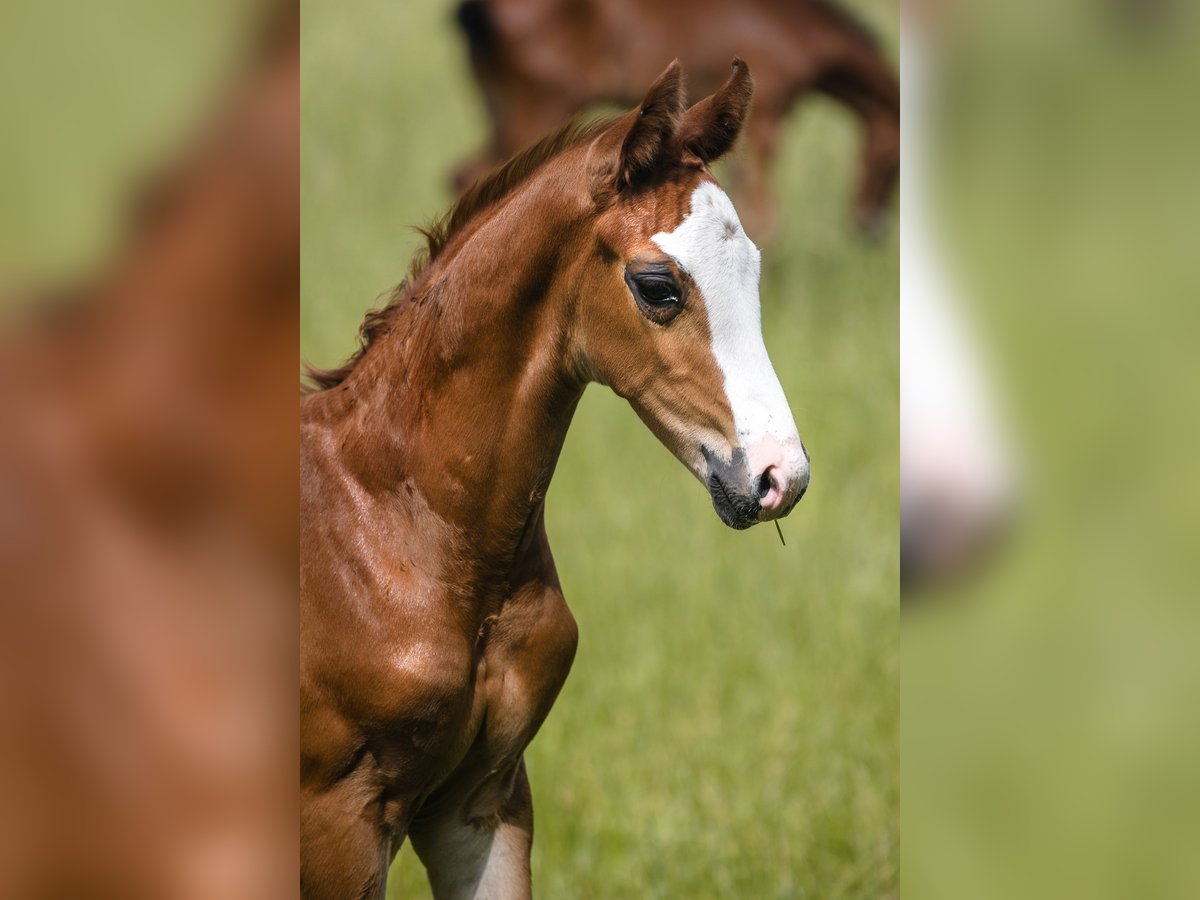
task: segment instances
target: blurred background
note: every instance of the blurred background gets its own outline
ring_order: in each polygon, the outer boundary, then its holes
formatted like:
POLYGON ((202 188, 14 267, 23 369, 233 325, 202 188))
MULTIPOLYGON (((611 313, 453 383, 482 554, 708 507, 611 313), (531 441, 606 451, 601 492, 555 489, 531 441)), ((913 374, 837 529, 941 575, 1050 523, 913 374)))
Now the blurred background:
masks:
MULTIPOLYGON (((735 534, 719 522, 705 493, 646 430, 626 403, 599 386, 585 392, 547 500, 548 531, 566 596, 580 626, 580 646, 570 679, 526 756, 535 799, 534 888, 545 897, 885 897, 898 893, 898 439, 898 236, 894 227, 872 245, 856 230, 852 213, 861 149, 860 126, 840 103, 812 94, 787 117, 774 184, 779 226, 763 253, 762 297, 765 340, 813 460, 813 485, 800 508, 782 523, 786 547, 769 527, 735 534)), ((305 0, 302 21, 302 357, 319 366, 339 363, 352 349, 362 314, 399 280, 421 238, 414 230, 448 207, 455 169, 488 143, 487 121, 452 3, 305 0)), ((847 4, 878 36, 884 56, 896 67, 897 9, 874 0, 847 4)), ((389 896, 428 896, 424 873, 407 848, 393 869, 389 896)))
MULTIPOLYGON (((1196 422, 1198 277, 1195 262, 1199 121, 1192 113, 1198 74, 1196 4, 1144 2, 990 3, 970 1, 905 5, 904 127, 910 124, 910 57, 924 69, 922 154, 903 163, 926 170, 924 203, 954 300, 970 324, 970 357, 995 388, 993 410, 1018 470, 1007 521, 990 547, 951 577, 904 588, 902 697, 903 875, 906 895, 925 898, 1195 897, 1200 890, 1200 796, 1196 577, 1197 476, 1191 457, 1196 422)), ((932 349, 904 332, 903 363, 932 349)), ((910 233, 904 226, 906 307, 910 233)))
POLYGON ((0 10, 0 109, 7 124, 0 148, 0 264, 6 299, 13 300, 13 286, 64 282, 85 277, 117 253, 125 236, 130 194, 197 138, 206 114, 214 111, 224 85, 236 78, 250 32, 263 4, 182 0, 167 7, 144 0, 118 0, 101 8, 68 0, 10 0, 0 10))

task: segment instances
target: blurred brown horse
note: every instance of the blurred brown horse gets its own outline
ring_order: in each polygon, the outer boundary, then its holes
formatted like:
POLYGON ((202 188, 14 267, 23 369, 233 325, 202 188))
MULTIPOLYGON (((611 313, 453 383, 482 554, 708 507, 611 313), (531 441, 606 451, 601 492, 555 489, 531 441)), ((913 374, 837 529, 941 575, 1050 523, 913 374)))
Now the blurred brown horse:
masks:
POLYGON ((224 898, 239 900, 285 895, 294 843, 294 770, 280 764, 293 748, 296 542, 299 205, 299 4, 263 3, 260 30, 220 107, 184 153, 143 191, 120 254, 83 284, 34 298, 36 318, 0 335, 0 686, 0 895, 25 897, 224 898))
POLYGON ((458 8, 458 20, 468 39, 473 70, 484 97, 492 127, 490 143, 480 156, 461 167, 455 179, 460 189, 578 111, 597 103, 634 104, 642 88, 672 56, 683 62, 697 94, 708 94, 722 82, 730 55, 742 55, 756 74, 756 102, 745 132, 749 154, 735 160, 731 184, 751 235, 766 237, 775 221, 768 180, 786 114, 800 98, 815 90, 845 104, 862 121, 864 140, 854 213, 858 226, 870 235, 886 227, 888 206, 899 172, 900 95, 898 81, 871 33, 846 12, 826 0, 467 0, 458 8))

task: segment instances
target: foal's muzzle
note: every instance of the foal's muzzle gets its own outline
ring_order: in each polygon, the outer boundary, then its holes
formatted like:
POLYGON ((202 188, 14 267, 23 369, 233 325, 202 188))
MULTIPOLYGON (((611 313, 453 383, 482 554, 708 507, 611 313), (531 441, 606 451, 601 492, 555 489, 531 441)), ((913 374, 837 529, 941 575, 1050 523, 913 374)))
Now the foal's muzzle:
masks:
POLYGON ((799 453, 762 453, 753 448, 750 454, 738 447, 727 462, 705 447, 700 448, 708 466, 707 485, 717 514, 726 525, 739 530, 788 515, 806 491, 809 481, 809 471, 807 455, 801 446, 799 453))

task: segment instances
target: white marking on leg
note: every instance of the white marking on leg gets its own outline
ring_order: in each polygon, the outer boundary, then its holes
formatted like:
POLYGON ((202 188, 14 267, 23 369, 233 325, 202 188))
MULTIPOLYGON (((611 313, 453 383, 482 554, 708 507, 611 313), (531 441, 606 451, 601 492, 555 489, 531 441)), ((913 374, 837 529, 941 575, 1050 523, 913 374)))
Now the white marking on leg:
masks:
POLYGON ((530 893, 530 879, 529 866, 530 838, 528 833, 517 826, 500 821, 494 829, 456 822, 439 840, 435 857, 427 863, 431 884, 436 900, 509 900, 528 897, 530 893))

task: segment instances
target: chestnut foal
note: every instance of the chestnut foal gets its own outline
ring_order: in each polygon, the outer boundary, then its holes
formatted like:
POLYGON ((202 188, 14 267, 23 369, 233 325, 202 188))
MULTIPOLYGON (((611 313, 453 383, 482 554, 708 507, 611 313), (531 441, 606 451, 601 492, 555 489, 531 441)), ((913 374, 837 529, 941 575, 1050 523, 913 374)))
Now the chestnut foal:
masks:
POLYGON ((342 369, 311 374, 320 389, 303 396, 301 422, 301 841, 301 885, 305 898, 382 898, 388 866, 406 836, 425 865, 436 898, 522 898, 530 896, 531 799, 522 753, 545 718, 571 667, 578 631, 560 589, 544 526, 544 499, 572 414, 587 382, 600 381, 627 399, 660 440, 707 486, 721 520, 738 529, 786 515, 808 487, 808 458, 762 340, 758 294, 760 256, 707 167, 736 141, 749 105, 753 85, 746 65, 735 59, 732 77, 711 96, 686 109, 680 66, 675 62, 656 80, 639 108, 619 118, 550 137, 468 192, 430 236, 427 260, 363 326, 364 348, 342 369))

